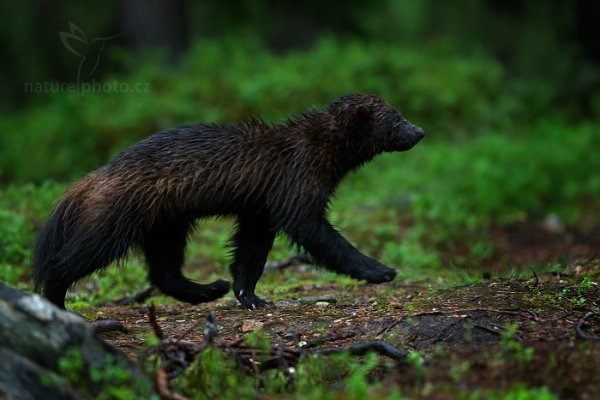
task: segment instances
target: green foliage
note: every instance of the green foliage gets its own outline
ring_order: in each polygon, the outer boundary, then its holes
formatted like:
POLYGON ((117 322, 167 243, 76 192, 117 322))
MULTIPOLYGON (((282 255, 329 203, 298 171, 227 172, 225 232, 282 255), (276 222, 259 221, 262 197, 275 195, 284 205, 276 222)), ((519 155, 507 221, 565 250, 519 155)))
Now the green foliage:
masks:
POLYGON ((423 356, 420 352, 415 350, 411 350, 408 355, 406 360, 408 364, 412 366, 412 367, 416 372, 419 377, 423 377, 426 371, 425 366, 425 360, 423 356))
POLYGON ((466 360, 461 362, 457 362, 453 364, 450 371, 450 375, 455 383, 460 383, 463 378, 470 370, 472 366, 470 361, 466 360))
POLYGON ((101 366, 93 366, 88 369, 84 362, 79 349, 76 347, 71 347, 58 361, 58 371, 80 394, 86 398, 92 396, 96 399, 107 400, 127 400, 137 398, 158 399, 153 393, 152 388, 146 385, 132 376, 131 372, 118 362, 112 356, 107 356, 101 366))
POLYGON ((593 282, 590 278, 586 276, 581 281, 579 284, 573 287, 565 287, 556 293, 556 300, 560 306, 569 309, 580 309, 585 307, 588 303, 587 294, 594 289, 597 283, 593 282))
POLYGON ((250 347, 261 350, 263 352, 267 352, 271 348, 271 344, 269 335, 262 329, 260 329, 247 333, 244 337, 244 342, 250 347))
MULTIPOLYGON (((294 367, 271 370, 260 372, 258 368, 250 375, 243 373, 232 355, 218 348, 211 347, 204 350, 194 362, 175 383, 175 389, 193 399, 220 399, 255 398, 287 394, 299 399, 333 399, 342 397, 349 399, 363 399, 374 391, 381 391, 382 388, 370 381, 369 374, 379 365, 379 356, 370 353, 363 362, 346 353, 326 357, 315 355, 307 355, 294 367)), ((254 358, 260 364, 260 351, 254 358)), ((393 393, 389 398, 397 398, 393 393)))
POLYGON ((41 185, 35 185, 29 184, 0 187, 0 279, 20 288, 28 288, 31 275, 29 267, 33 243, 38 230, 65 186, 48 182, 41 185))
POLYGON ((161 68, 155 57, 149 56, 141 65, 138 58, 121 57, 131 71, 128 75, 106 77, 104 85, 88 93, 53 92, 45 104, 14 116, 0 118, 0 181, 39 181, 50 178, 71 178, 97 167, 122 148, 158 130, 188 122, 207 121, 237 121, 253 116, 279 120, 292 114, 303 112, 311 105, 324 105, 343 93, 363 91, 376 93, 396 106, 408 117, 439 136, 455 137, 464 133, 468 127, 498 126, 511 114, 502 106, 504 85, 502 68, 496 63, 482 57, 457 57, 446 51, 433 48, 427 51, 401 47, 394 45, 324 39, 311 49, 280 55, 272 54, 255 40, 199 41, 186 55, 179 65, 173 69, 161 68))
POLYGON ((475 400, 483 399, 490 400, 557 400, 559 397, 552 393, 547 387, 535 388, 530 388, 523 385, 517 385, 514 387, 503 391, 485 390, 479 389, 472 392, 467 395, 459 397, 464 399, 475 400))
POLYGON ((175 387, 182 391, 182 393, 192 398, 203 399, 225 399, 246 398, 251 399, 257 397, 257 393, 254 380, 248 378, 237 368, 235 359, 219 349, 211 347, 202 352, 185 372, 183 376, 177 380, 175 387))
POLYGON ((83 359, 78 349, 74 347, 69 349, 61 359, 59 359, 58 366, 59 371, 67 380, 73 384, 79 384, 81 381, 81 374, 84 367, 83 359))
POLYGON ((3 262, 9 262, 14 263, 21 262, 29 256, 29 249, 25 247, 21 239, 23 236, 27 236, 29 233, 26 226, 27 222, 25 216, 5 209, 0 209, 0 254, 2 254, 3 262))
POLYGON ((502 330, 500 334, 500 342, 503 353, 507 356, 509 360, 521 363, 528 363, 532 361, 535 352, 534 348, 523 345, 517 337, 517 334, 519 327, 518 323, 505 325, 503 332, 502 330))

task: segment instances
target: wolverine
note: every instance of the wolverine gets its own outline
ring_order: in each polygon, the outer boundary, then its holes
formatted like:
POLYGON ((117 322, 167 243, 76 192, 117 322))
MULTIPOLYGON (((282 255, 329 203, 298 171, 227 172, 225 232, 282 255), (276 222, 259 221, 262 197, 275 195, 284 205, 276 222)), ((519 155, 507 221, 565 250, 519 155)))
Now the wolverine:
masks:
POLYGON ((258 119, 239 124, 196 124, 177 127, 150 136, 118 154, 112 161, 76 182, 61 199, 38 236, 33 259, 35 288, 57 306, 64 308, 65 294, 72 284, 126 256, 130 247, 141 249, 147 263, 149 281, 164 293, 180 301, 195 304, 214 300, 229 292, 229 282, 221 280, 201 285, 181 275, 186 242, 198 219, 233 215, 236 219, 235 232, 231 240, 233 257, 230 268, 235 296, 244 307, 254 309, 265 306, 266 302, 254 293, 276 234, 283 233, 310 255, 316 263, 332 271, 372 283, 388 282, 395 278, 396 271, 361 253, 328 222, 326 215, 330 197, 345 176, 381 153, 409 150, 424 137, 424 131, 407 120, 393 107, 375 95, 348 93, 321 110, 312 109, 283 123, 270 125, 258 119))

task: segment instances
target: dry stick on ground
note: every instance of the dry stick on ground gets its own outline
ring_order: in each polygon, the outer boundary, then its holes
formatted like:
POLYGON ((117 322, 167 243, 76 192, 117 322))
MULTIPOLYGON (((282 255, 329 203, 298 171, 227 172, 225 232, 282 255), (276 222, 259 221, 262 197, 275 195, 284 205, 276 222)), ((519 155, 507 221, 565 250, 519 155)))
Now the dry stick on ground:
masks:
POLYGON ((124 333, 128 333, 129 332, 125 326, 121 322, 114 320, 100 320, 92 322, 92 327, 93 325, 95 333, 103 333, 107 332, 116 331, 124 333))
POLYGON ((166 400, 189 400, 188 398, 180 395, 171 391, 168 386, 168 376, 166 372, 162 369, 158 369, 156 373, 156 388, 161 399, 166 400))
POLYGON ((273 271, 283 269, 293 265, 302 264, 312 264, 313 260, 309 257, 305 255, 301 254, 296 254, 285 259, 277 261, 267 262, 264 269, 263 275, 273 271))
POLYGON ((149 322, 151 326, 153 329, 155 335, 158 339, 162 341, 164 338, 164 334, 161 327, 160 326, 157 321, 156 314, 155 306, 153 303, 149 306, 148 310, 148 314, 149 322))
POLYGON ((464 309, 440 310, 430 311, 426 311, 408 315, 405 315, 398 319, 379 331, 376 336, 379 336, 388 332, 393 328, 401 323, 406 319, 422 316, 432 315, 455 314, 473 312, 485 312, 503 314, 518 316, 540 322, 541 319, 534 313, 528 310, 514 310, 502 309, 480 308, 468 308, 464 309))
POLYGON ((498 336, 501 334, 501 331, 494 330, 494 329, 483 325, 477 324, 476 323, 473 327, 498 336))
POLYGON ((316 353, 326 355, 340 353, 346 351, 353 355, 362 356, 372 351, 391 358, 399 362, 405 362, 408 355, 408 352, 399 349, 385 342, 377 341, 373 341, 347 346, 321 350, 316 353))
POLYGON ((532 268, 534 267, 531 267, 531 271, 535 279, 535 287, 539 286, 539 284, 540 282, 538 277, 534 269, 532 268))
POLYGON ((596 314, 593 312, 589 312, 579 320, 575 328, 578 337, 585 340, 600 340, 600 336, 596 335, 590 335, 585 332, 583 328, 583 325, 587 322, 585 321, 596 314))
POLYGON ((358 332, 353 331, 345 334, 329 334, 322 338, 309 342, 305 345, 301 347, 305 350, 310 348, 314 348, 324 344, 324 343, 336 341, 343 340, 357 336, 358 332))
MULTIPOLYGON (((162 368, 160 368, 156 371, 155 382, 156 389, 161 399, 166 400, 189 400, 189 399, 174 392, 169 389, 168 380, 169 377, 167 372, 162 368)), ((164 333, 157 320, 155 305, 151 304, 148 309, 148 314, 149 322, 155 335, 161 342, 161 347, 168 344, 164 337, 164 333)), ((184 345, 190 344, 194 347, 194 343, 185 342, 184 345)), ((173 342, 178 346, 179 342, 173 342)))

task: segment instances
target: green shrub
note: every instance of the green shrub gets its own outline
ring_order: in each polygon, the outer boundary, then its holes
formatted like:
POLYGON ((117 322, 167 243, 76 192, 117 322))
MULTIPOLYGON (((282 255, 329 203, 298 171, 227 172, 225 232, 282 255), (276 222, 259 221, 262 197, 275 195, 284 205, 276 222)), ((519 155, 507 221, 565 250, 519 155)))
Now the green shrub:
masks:
POLYGON ((97 167, 126 146, 156 131, 181 124, 202 121, 234 122, 253 116, 262 116, 269 120, 280 120, 289 115, 305 111, 311 105, 321 106, 345 93, 362 91, 376 93, 396 106, 407 116, 439 137, 457 137, 468 131, 469 127, 496 126, 510 116, 502 106, 509 97, 503 95, 503 69, 496 63, 481 57, 463 58, 438 49, 411 49, 393 45, 324 39, 313 48, 276 56, 257 42, 249 40, 223 41, 200 41, 189 51, 178 66, 171 69, 161 66, 154 57, 130 59, 124 54, 117 56, 130 72, 123 75, 106 77, 104 83, 113 89, 92 92, 40 94, 40 106, 14 116, 3 115, 0 119, 0 181, 42 181, 46 179, 71 179, 97 167), (130 91, 114 90, 125 85, 129 86, 130 91))
POLYGON ((29 184, 18 186, 14 185, 0 189, 0 279, 22 288, 29 286, 31 253, 36 234, 64 187, 64 186, 51 183, 46 183, 39 186, 29 184))

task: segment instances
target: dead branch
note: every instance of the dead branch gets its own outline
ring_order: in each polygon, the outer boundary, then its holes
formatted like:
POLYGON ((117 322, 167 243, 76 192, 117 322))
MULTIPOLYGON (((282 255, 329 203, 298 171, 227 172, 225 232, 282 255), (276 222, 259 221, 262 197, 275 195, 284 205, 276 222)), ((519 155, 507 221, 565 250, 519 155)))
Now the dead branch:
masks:
POLYGON ((330 334, 322 338, 309 342, 301 348, 306 349, 317 347, 329 342, 337 341, 346 339, 351 338, 357 336, 358 333, 353 331, 345 334, 330 334))
POLYGON ((164 338, 164 334, 161 327, 160 326, 157 321, 156 316, 156 312, 154 303, 153 303, 149 306, 148 310, 148 314, 149 322, 153 329, 155 335, 159 340, 163 340, 164 338))
POLYGON ((316 353, 327 355, 339 353, 347 351, 353 355, 361 356, 370 352, 374 352, 391 358, 399 362, 404 362, 408 356, 408 352, 399 349, 385 342, 379 341, 375 341, 371 342, 368 342, 352 345, 345 347, 339 347, 321 350, 316 353))
MULTIPOLYGON (((464 309, 440 310, 426 311, 408 315, 405 315, 394 321, 382 329, 377 334, 377 336, 388 333, 393 328, 400 324, 409 318, 424 316, 456 314, 466 314, 472 312, 482 312, 502 314, 517 316, 538 322, 542 321, 534 312, 527 310, 493 309, 489 308, 466 308, 464 309)), ((468 315, 466 316, 470 317, 472 316, 468 315)))
POLYGON ((285 259, 277 261, 267 262, 265 265, 263 275, 271 272, 276 270, 280 270, 284 269, 293 265, 304 264, 309 264, 314 262, 308 256, 301 254, 296 254, 285 259))
POLYGON ((500 335, 500 332, 489 327, 482 325, 478 324, 474 324, 473 327, 498 336, 500 335))
POLYGON ((589 312, 579 320, 575 328, 578 337, 585 340, 600 340, 600 336, 596 335, 591 335, 585 332, 583 328, 583 327, 587 322, 585 321, 596 314, 593 312, 589 312))
POLYGON ((533 286, 538 287, 540 282, 538 277, 534 269, 532 268, 534 267, 531 267, 531 271, 535 279, 535 285, 533 286))
POLYGON ((166 372, 162 369, 158 369, 156 372, 156 388, 161 399, 166 400, 189 400, 188 398, 180 395, 170 390, 168 384, 168 376, 166 372))
POLYGON ((113 331, 117 331, 123 333, 128 333, 127 328, 120 322, 116 320, 100 320, 92 322, 92 325, 96 333, 104 333, 113 331))

